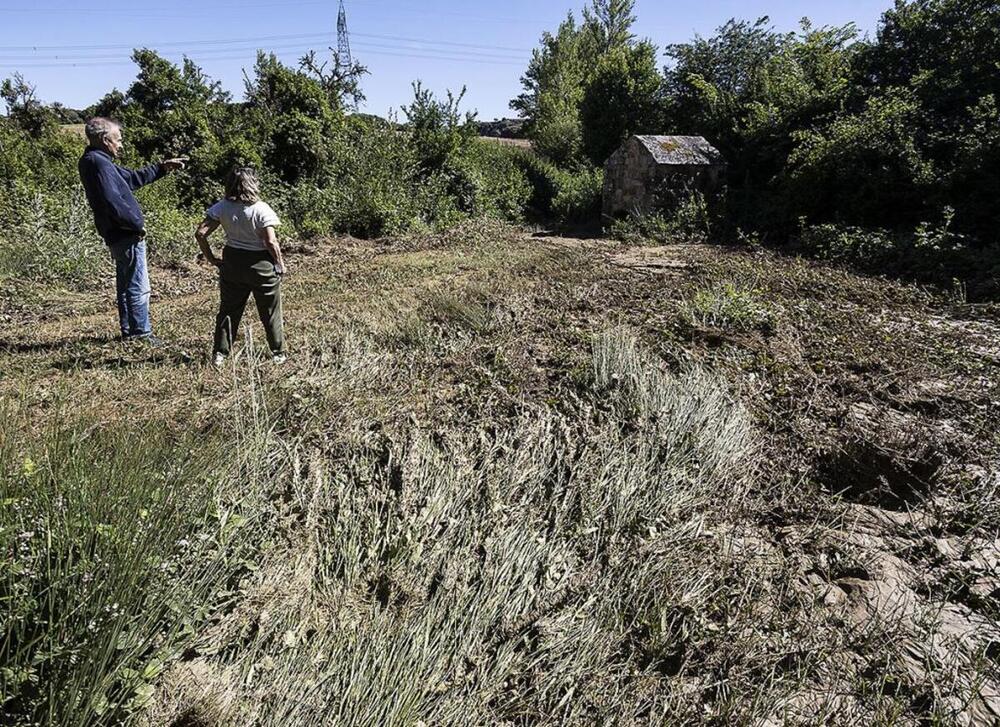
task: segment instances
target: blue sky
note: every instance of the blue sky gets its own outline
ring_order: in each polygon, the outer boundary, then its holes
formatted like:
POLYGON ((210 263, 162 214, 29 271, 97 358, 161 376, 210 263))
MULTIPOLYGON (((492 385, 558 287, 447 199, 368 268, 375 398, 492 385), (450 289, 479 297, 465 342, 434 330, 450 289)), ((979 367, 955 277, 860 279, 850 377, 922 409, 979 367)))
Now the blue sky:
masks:
MULTIPOLYGON (((242 95, 243 69, 252 66, 256 47, 271 50, 291 64, 309 48, 324 51, 336 42, 337 0, 154 0, 147 2, 48 0, 0 0, 0 78, 19 70, 37 87, 38 96, 46 102, 59 101, 74 108, 87 106, 113 87, 126 90, 136 71, 128 59, 131 47, 152 47, 174 61, 186 53, 238 98, 242 95)), ((542 31, 554 29, 570 9, 578 13, 585 0, 509 0, 505 3, 450 0, 345 0, 354 56, 372 72, 363 83, 368 100, 364 109, 380 115, 411 100, 411 81, 419 79, 436 92, 468 86, 464 107, 477 110, 482 120, 511 115, 506 103, 520 91, 519 78, 542 31)), ((856 23, 864 31, 873 33, 881 13, 892 5, 892 0, 842 0, 822 2, 708 0, 678 4, 663 0, 638 0, 636 32, 660 45, 688 40, 697 33, 707 35, 731 17, 751 19, 767 14, 779 30, 793 30, 803 15, 818 25, 856 23)))

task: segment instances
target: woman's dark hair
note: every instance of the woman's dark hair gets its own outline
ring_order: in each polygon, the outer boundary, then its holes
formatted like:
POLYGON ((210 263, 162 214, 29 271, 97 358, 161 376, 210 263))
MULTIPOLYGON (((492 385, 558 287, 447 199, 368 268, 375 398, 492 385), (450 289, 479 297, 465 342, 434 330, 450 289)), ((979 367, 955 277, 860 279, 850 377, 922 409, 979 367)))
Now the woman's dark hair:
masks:
POLYGON ((247 204, 253 204, 260 200, 260 190, 258 178, 252 167, 237 166, 232 168, 226 176, 225 185, 225 195, 226 199, 247 204))

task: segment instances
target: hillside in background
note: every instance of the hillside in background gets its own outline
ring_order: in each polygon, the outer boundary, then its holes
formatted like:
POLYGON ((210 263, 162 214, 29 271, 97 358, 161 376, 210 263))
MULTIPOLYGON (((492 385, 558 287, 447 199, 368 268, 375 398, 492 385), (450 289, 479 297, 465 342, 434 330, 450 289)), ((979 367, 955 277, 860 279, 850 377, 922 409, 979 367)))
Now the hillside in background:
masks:
POLYGON ((482 121, 478 122, 478 131, 480 136, 485 136, 502 138, 517 139, 526 138, 526 125, 524 121, 520 119, 512 119, 506 118, 489 121, 482 121))

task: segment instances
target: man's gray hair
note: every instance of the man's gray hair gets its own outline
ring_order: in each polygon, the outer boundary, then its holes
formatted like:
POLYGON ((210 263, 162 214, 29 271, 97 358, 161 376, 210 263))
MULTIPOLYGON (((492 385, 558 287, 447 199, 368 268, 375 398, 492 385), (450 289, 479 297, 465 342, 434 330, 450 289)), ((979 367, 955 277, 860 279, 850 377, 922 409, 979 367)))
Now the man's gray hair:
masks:
POLYGON ((85 127, 85 132, 89 143, 93 145, 101 145, 109 133, 116 128, 120 128, 118 123, 111 119, 103 117, 94 117, 86 122, 85 127))

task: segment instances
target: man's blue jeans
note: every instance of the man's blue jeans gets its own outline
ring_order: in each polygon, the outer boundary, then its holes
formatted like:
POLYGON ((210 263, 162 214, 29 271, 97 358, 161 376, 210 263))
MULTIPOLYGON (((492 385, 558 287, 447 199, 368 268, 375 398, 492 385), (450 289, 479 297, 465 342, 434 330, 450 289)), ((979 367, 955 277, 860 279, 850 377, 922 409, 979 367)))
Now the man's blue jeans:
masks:
POLYGON ((151 331, 149 304, 151 290, 146 261, 146 243, 141 240, 116 243, 108 246, 116 266, 116 294, 122 337, 127 338, 149 335, 151 331))

